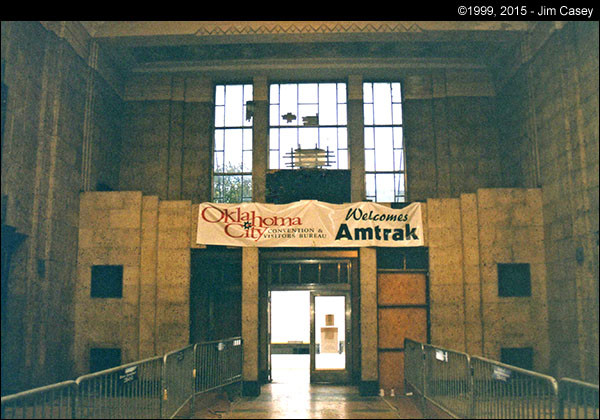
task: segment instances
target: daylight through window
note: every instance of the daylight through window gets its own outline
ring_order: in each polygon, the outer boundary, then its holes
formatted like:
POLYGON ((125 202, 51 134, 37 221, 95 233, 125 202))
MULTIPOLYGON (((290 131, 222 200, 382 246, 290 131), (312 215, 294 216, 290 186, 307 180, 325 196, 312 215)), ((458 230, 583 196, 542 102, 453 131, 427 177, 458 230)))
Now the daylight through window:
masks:
POLYGON ((251 201, 252 197, 252 118, 246 118, 246 103, 253 100, 253 91, 251 83, 243 85, 217 85, 215 89, 215 122, 214 145, 213 180, 213 201, 218 202, 233 203, 251 201))
POLYGON ((269 169, 289 169, 291 160, 285 156, 298 149, 313 149, 317 148, 330 151, 332 164, 323 168, 328 169, 348 169, 347 125, 346 102, 346 83, 292 83, 288 84, 270 84, 270 102, 269 169))
POLYGON ((377 202, 406 202, 406 184, 405 161, 402 120, 402 100, 400 83, 363 83, 364 107, 364 132, 365 154, 366 192, 367 199, 377 202))

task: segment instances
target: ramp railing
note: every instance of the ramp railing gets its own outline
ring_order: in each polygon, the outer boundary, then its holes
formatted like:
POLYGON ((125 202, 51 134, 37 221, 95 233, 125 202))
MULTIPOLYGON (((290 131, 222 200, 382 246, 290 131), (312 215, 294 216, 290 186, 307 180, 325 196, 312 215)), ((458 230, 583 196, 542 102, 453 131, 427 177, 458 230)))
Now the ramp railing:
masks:
POLYGON ((599 386, 591 384, 573 379, 564 378, 559 381, 559 412, 564 419, 599 419, 599 386))
POLYGON ((54 418, 73 419, 96 418, 110 419, 121 418, 174 418, 187 404, 193 412, 194 397, 199 394, 224 387, 239 382, 241 387, 243 350, 241 337, 222 340, 195 344, 155 357, 84 375, 73 381, 67 381, 30 390, 3 397, 1 401, 2 418, 11 419, 54 418))
POLYGON ((598 385, 563 377, 560 381, 550 376, 480 357, 406 339, 404 345, 405 352, 404 363, 405 389, 416 393, 421 401, 424 413, 429 403, 453 417, 466 418, 554 419, 559 418, 598 419, 598 385))
POLYGON ((1 414, 3 419, 47 419, 70 418, 76 418, 74 414, 75 406, 74 402, 77 389, 76 381, 70 380, 34 389, 21 392, 7 396, 1 398, 1 414))

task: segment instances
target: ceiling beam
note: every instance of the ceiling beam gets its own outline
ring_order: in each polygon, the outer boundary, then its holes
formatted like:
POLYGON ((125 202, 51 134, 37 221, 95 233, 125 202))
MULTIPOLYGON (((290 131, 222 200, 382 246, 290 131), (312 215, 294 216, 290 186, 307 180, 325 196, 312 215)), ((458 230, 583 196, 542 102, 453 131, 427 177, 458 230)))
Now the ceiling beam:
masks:
POLYGON ((432 41, 476 39, 483 40, 503 39, 523 33, 528 27, 528 22, 516 21, 501 22, 491 21, 472 21, 460 22, 438 21, 246 21, 111 21, 109 22, 81 22, 94 38, 106 42, 114 42, 126 46, 151 46, 214 43, 277 42, 362 41, 375 40, 382 41, 407 40, 432 41))

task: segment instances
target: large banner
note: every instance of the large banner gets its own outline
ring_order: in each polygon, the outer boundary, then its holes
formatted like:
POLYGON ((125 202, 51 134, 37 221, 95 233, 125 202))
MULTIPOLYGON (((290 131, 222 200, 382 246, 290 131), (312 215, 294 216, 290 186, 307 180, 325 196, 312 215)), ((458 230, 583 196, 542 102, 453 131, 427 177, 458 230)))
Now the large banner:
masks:
POLYGON ((304 200, 282 205, 257 203, 226 204, 210 203, 200 203, 197 236, 197 244, 216 245, 262 247, 354 247, 377 246, 385 247, 424 246, 421 203, 413 203, 401 209, 395 209, 370 202, 361 202, 345 204, 333 204, 312 200, 304 200))

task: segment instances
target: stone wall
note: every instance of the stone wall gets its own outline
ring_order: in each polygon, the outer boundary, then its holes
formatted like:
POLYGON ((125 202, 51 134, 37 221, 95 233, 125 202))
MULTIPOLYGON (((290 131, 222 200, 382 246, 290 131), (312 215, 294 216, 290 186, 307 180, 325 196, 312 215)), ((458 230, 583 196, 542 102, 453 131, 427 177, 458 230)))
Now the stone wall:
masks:
POLYGON ((507 144, 505 156, 507 178, 512 175, 515 186, 541 187, 543 200, 545 258, 547 265, 551 357, 554 375, 574 377, 598 383, 598 189, 598 22, 569 22, 559 30, 548 22, 538 24, 524 42, 516 71, 498 91, 499 111, 505 124, 498 125, 507 144))
POLYGON ((2 22, 2 78, 7 90, 7 106, 2 143, 2 204, 6 211, 5 223, 28 236, 12 259, 6 306, 6 317, 3 321, 2 358, 3 391, 50 383, 71 378, 73 334, 73 288, 76 270, 79 205, 79 192, 84 186, 83 167, 94 168, 87 178, 89 186, 102 182, 116 189, 118 182, 114 169, 118 164, 120 130, 118 121, 120 98, 99 72, 88 65, 85 48, 79 49, 75 45, 87 45, 89 38, 76 22, 48 24, 50 30, 38 22, 2 22), (94 148, 83 149, 84 139, 94 148))
POLYGON ((122 154, 127 158, 123 160, 120 170, 120 189, 125 190, 138 190, 147 195, 156 195, 163 200, 189 199, 195 202, 210 201, 212 192, 212 173, 213 105, 214 101, 212 83, 200 77, 189 77, 165 75, 137 75, 130 78, 126 87, 122 154))
POLYGON ((140 308, 142 291, 140 265, 142 246, 142 227, 143 201, 141 192, 93 192, 81 194, 78 265, 78 275, 75 285, 74 330, 75 334, 74 353, 77 376, 89 372, 88 364, 90 348, 97 347, 105 347, 120 348, 123 363, 139 359, 140 308), (93 265, 123 265, 122 298, 91 298, 91 273, 93 265))
POLYGON ((407 188, 409 201, 417 201, 437 197, 457 197, 462 193, 473 193, 479 188, 487 188, 507 186, 501 175, 500 146, 495 115, 496 105, 494 88, 489 73, 478 70, 444 70, 430 71, 424 70, 420 76, 409 76, 404 81, 405 100, 403 108, 404 133, 406 146, 407 188))
POLYGON ((430 294, 431 342, 436 345, 499 360, 501 347, 532 347, 534 351, 534 370, 545 372, 549 370, 549 348, 547 322, 548 312, 546 297, 546 276, 543 246, 544 240, 541 193, 540 189, 480 189, 474 194, 463 194, 458 198, 427 200, 430 267, 430 294), (531 297, 498 297, 497 263, 529 263, 531 271, 531 297))
POLYGON ((98 347, 120 348, 124 363, 162 354, 189 344, 189 304, 191 203, 187 201, 160 201, 156 196, 142 196, 142 192, 88 192, 81 195, 78 266, 78 274, 75 286, 75 351, 76 371, 79 375, 89 372, 89 348, 98 347), (92 265, 123 265, 123 298, 100 298, 90 297, 91 269, 92 265))
MULTIPOLYGON (((534 351, 534 369, 545 372, 549 370, 548 316, 541 189, 479 189, 475 194, 463 194, 458 198, 428 199, 424 218, 430 265, 429 293, 430 299, 431 342, 437 345, 499 360, 501 347, 532 347, 534 351), (498 297, 497 263, 529 263, 531 270, 531 297, 498 297)), ((141 192, 90 192, 82 194, 79 228, 79 258, 75 314, 75 357, 78 373, 87 373, 90 347, 117 347, 122 349, 123 363, 159 354, 187 345, 189 341, 189 315, 190 249, 199 247, 195 242, 198 205, 187 201, 163 201, 154 196, 143 196, 141 192), (90 298, 90 281, 91 265, 120 264, 124 266, 123 298, 90 298)), ((377 328, 372 322, 377 313, 374 257, 366 258, 373 250, 365 249, 361 254, 361 325, 369 327, 361 329, 362 355, 362 381, 377 381, 377 328)), ((255 355, 258 329, 256 315, 257 273, 245 269, 258 267, 257 256, 245 253, 243 291, 242 330, 246 336, 250 357, 245 363, 246 380, 257 381, 255 355)))

